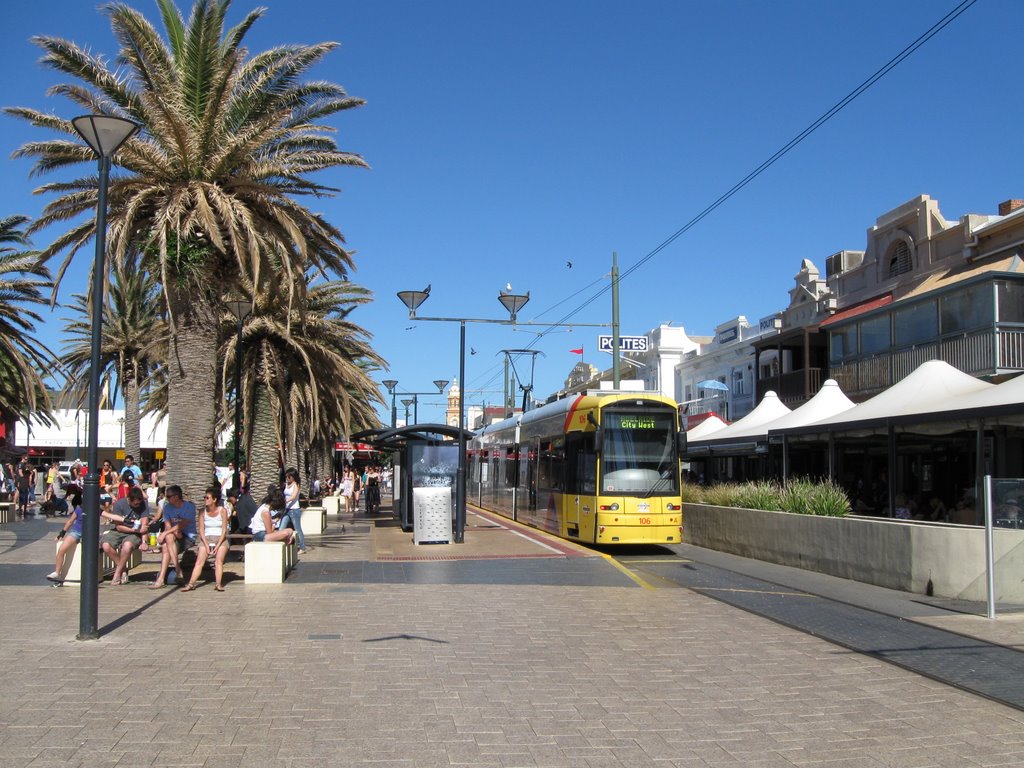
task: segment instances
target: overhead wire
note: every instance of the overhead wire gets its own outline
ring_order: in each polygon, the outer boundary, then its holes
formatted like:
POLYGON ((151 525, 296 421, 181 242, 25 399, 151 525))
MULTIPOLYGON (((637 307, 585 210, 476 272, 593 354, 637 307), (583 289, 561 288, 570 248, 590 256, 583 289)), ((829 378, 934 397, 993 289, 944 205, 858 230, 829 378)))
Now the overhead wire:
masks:
MULTIPOLYGON (((977 2, 977 0, 963 0, 961 2, 847 94, 835 104, 683 225, 619 275, 619 282, 631 275, 720 207, 785 156, 955 20, 977 2)), ((611 290, 610 281, 575 308, 555 321, 543 331, 537 332, 536 337, 526 346, 533 347, 546 335, 571 319, 611 290)), ((605 275, 535 316, 540 317, 605 280, 605 275)))

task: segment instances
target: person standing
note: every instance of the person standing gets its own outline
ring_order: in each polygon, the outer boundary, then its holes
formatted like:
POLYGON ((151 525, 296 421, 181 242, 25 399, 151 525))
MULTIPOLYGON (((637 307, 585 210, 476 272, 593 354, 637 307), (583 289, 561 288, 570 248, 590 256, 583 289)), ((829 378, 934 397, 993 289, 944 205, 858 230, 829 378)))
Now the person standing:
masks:
POLYGON ((189 582, 181 592, 194 591, 207 557, 214 557, 215 579, 215 591, 223 592, 223 572, 225 559, 230 546, 227 510, 221 504, 221 490, 219 485, 212 485, 205 491, 204 502, 204 509, 197 519, 197 558, 189 582))
POLYGON ((285 474, 285 483, 284 492, 286 503, 286 514, 294 529, 298 540, 298 554, 306 554, 304 535, 301 526, 301 518, 302 512, 300 502, 301 491, 298 471, 294 468, 289 468, 285 474))
POLYGON ((346 513, 353 511, 354 515, 353 500, 355 477, 350 465, 346 465, 343 471, 340 488, 346 513))
POLYGON ((379 470, 375 464, 368 467, 366 477, 366 507, 368 515, 375 514, 379 511, 381 503, 380 476, 379 470))
POLYGON ((16 482, 17 496, 17 510, 21 519, 27 519, 27 511, 31 482, 31 470, 27 462, 23 461, 18 466, 16 482))

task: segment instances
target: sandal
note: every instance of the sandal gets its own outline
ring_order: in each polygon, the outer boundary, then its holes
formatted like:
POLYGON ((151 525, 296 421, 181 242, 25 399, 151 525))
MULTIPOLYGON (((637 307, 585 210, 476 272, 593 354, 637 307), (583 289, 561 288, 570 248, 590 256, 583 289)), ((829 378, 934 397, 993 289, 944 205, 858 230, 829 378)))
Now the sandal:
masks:
POLYGON ((193 582, 188 584, 183 588, 182 587, 181 592, 188 592, 196 590, 196 584, 197 583, 193 582))
POLYGON ((158 580, 149 585, 149 589, 158 589, 164 587, 165 585, 164 581, 158 580))
POLYGON ((216 585, 215 587, 215 591, 220 592, 225 592, 224 587, 220 585, 216 585))

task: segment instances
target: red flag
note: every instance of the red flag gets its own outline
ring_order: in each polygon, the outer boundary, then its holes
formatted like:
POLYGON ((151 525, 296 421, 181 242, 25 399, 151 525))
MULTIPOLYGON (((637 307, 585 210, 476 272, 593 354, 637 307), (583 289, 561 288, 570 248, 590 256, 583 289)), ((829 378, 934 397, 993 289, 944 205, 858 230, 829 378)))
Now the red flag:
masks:
POLYGON ((574 354, 583 355, 584 351, 583 347, 579 348, 570 350, 570 353, 574 354))

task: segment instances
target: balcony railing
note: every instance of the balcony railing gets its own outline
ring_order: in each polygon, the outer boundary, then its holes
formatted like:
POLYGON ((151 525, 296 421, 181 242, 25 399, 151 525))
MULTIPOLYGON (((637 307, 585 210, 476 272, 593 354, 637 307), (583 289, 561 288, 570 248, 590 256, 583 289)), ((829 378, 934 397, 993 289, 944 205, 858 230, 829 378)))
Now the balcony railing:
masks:
POLYGON ((939 341, 884 353, 869 358, 833 365, 830 369, 830 374, 848 395, 873 395, 899 381, 928 360, 939 359, 968 374, 980 377, 1016 370, 1024 370, 1024 328, 997 328, 994 333, 991 329, 947 337, 939 341))
POLYGON ((761 394, 770 390, 775 391, 782 402, 788 405, 801 404, 814 395, 821 388, 823 371, 820 367, 787 372, 780 375, 763 378, 758 381, 758 390, 761 394))

